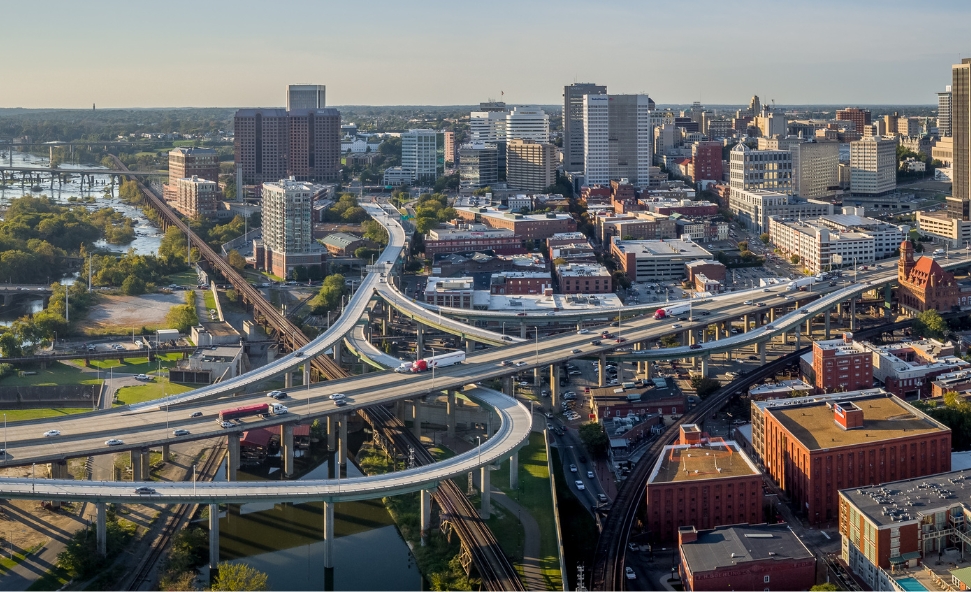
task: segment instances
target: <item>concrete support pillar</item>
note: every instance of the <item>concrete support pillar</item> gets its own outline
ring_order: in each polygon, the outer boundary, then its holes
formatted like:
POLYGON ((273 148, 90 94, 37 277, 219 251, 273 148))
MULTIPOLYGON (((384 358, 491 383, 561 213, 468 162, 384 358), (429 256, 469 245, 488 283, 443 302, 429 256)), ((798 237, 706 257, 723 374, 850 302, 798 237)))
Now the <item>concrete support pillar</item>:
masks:
POLYGON ((520 336, 522 339, 526 339, 527 335, 525 322, 522 322, 520 328, 520 336))
POLYGON ((294 451, 293 424, 283 424, 281 427, 281 452, 283 463, 283 470, 285 475, 289 476, 295 472, 294 461, 294 451))
POLYGON ((796 350, 800 349, 801 345, 801 334, 799 329, 798 326, 795 329, 795 348, 796 350))
POLYGON ((649 361, 645 361, 643 364, 643 378, 646 380, 651 380, 652 368, 652 363, 649 361))
POLYGON ((533 371, 533 387, 541 387, 541 375, 540 368, 536 367, 533 371))
POLYGON ((850 301, 850 330, 851 332, 856 330, 856 299, 852 298, 850 301))
POLYGON ((447 395, 446 411, 447 415, 447 437, 454 438, 456 434, 456 416, 455 418, 456 395, 456 391, 449 391, 447 395))
POLYGON ((334 542, 334 524, 335 520, 334 511, 335 502, 323 501, 324 525, 324 556, 323 560, 325 568, 333 568, 334 564, 333 542, 334 542))
POLYGON ((237 471, 240 465, 240 432, 227 434, 228 451, 227 456, 227 481, 238 481, 237 471))
POLYGON ((700 375, 707 378, 708 374, 709 356, 700 356, 700 375))
POLYGON ((748 332, 749 330, 749 315, 747 314, 743 316, 743 332, 748 332))
MULTIPOLYGON (((303 386, 309 386, 311 379, 311 373, 310 371, 311 367, 309 361, 303 365, 303 386)), ((362 364, 364 368, 368 367, 366 363, 362 364)))
POLYGON ((170 444, 163 444, 162 449, 162 462, 167 462, 171 459, 170 450, 170 444))
POLYGON ((427 540, 431 525, 431 506, 432 492, 428 489, 422 489, 420 497, 421 504, 420 513, 420 519, 421 545, 424 546, 427 544, 427 540))
POLYGON ((348 456, 348 415, 345 413, 340 416, 339 456, 339 462, 341 468, 346 467, 348 456))
POLYGON ((480 517, 485 520, 489 519, 491 512, 491 495, 490 468, 487 463, 480 468, 480 486, 481 498, 480 517))
POLYGON ((132 449, 130 452, 130 462, 132 470, 132 481, 136 482, 145 480, 145 476, 143 472, 142 452, 141 449, 132 449))
POLYGON ((475 342, 467 338, 466 343, 466 353, 469 355, 473 354, 475 350, 475 342))
POLYGON ((284 376, 285 383, 284 387, 287 389, 293 388, 293 378, 292 371, 288 370, 284 376))
POLYGON ((219 561, 219 505, 214 503, 209 505, 209 528, 210 532, 209 543, 209 567, 213 572, 217 569, 219 561))
MULTIPOLYGON (((413 415, 412 432, 420 441, 421 437, 422 411, 421 400, 419 397, 412 400, 413 406, 413 415)), ((342 426, 342 432, 343 430, 343 424, 342 426)))
POLYGON ((760 363, 763 367, 766 363, 766 348, 763 343, 763 346, 759 354, 760 358, 760 363))
MULTIPOLYGON (((327 447, 328 451, 336 451, 336 438, 337 430, 335 417, 332 415, 327 415, 327 447)), ((398 417, 403 419, 403 413, 399 412, 398 417)), ((399 405, 403 404, 400 400, 399 405)))
POLYGON ((776 311, 774 307, 769 309, 769 322, 771 323, 775 321, 776 311))
POLYGON ((811 338, 812 332, 812 315, 810 315, 806 320, 806 330, 807 336, 811 338))
POLYGON ((502 378, 502 391, 506 394, 511 397, 515 397, 515 384, 513 376, 507 376, 502 378))
POLYGON ((831 338, 831 334, 830 319, 831 311, 826 311, 824 314, 825 338, 827 340, 831 338))
POLYGON ((339 365, 341 363, 342 355, 342 341, 338 341, 334 343, 332 350, 333 352, 333 358, 335 362, 339 365))
POLYGON ((97 510, 96 527, 96 535, 97 551, 99 555, 104 556, 106 555, 106 502, 97 502, 95 505, 97 510))
POLYGON ((514 490, 518 488, 518 450, 516 450, 511 453, 509 467, 510 473, 509 477, 510 489, 514 490))
POLYGON ((416 331, 416 358, 420 359, 424 357, 424 326, 418 323, 416 331))
POLYGON ((606 384, 606 355, 604 352, 600 352, 598 359, 598 384, 602 389, 606 384))
POLYGON ((560 405, 560 385, 559 383, 561 368, 559 364, 555 363, 550 365, 550 383, 551 405, 555 408, 560 405))

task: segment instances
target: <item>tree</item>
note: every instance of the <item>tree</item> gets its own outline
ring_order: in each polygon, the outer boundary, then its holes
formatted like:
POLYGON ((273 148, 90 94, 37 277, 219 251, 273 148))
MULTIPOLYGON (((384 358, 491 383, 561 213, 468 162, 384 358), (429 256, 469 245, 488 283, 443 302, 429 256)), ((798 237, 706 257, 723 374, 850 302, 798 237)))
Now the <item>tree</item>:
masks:
POLYGON ((825 582, 827 583, 818 584, 811 587, 809 591, 825 591, 823 592, 838 591, 842 589, 829 582, 825 582))
POLYGON ((740 251, 745 251, 749 250, 749 245, 748 241, 741 241, 737 243, 737 246, 740 251))
POLYGON ((578 430, 578 434, 584 445, 591 454, 600 455, 606 451, 609 440, 603 427, 599 422, 589 422, 581 425, 578 430))
POLYGON ((793 254, 790 258, 790 262, 795 265, 799 264, 800 260, 800 256, 796 254, 793 254))
POLYGON ((241 271, 245 268, 247 263, 245 258, 236 250, 234 249, 229 252, 228 257, 228 263, 234 268, 239 271, 241 271))
POLYGON ((126 277, 121 286, 121 290, 123 294, 130 296, 140 295, 145 293, 146 289, 146 284, 142 279, 134 275, 130 275, 126 277))
POLYGON ((213 590, 220 591, 260 591, 268 589, 268 575, 246 564, 225 562, 219 562, 218 567, 218 574, 213 584, 213 590))
POLYGON ((918 314, 914 321, 914 331, 919 335, 925 338, 932 338, 939 339, 944 337, 948 330, 947 324, 937 310, 931 309, 918 314))
POLYGON ((763 244, 764 244, 768 245, 770 241, 770 235, 767 233, 762 233, 759 238, 763 244))
POLYGON ((310 301, 310 305, 317 314, 336 310, 340 305, 345 286, 344 281, 344 276, 337 274, 326 277, 317 295, 310 301))
POLYGON ((706 377, 698 376, 691 377, 691 384, 700 399, 704 399, 719 389, 721 385, 718 380, 706 377))

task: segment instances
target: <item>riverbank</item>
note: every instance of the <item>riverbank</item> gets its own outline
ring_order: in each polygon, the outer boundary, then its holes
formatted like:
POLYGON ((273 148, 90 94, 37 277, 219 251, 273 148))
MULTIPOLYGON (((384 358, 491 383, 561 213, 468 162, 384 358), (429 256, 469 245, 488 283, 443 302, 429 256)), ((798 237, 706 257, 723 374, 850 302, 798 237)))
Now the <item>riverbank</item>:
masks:
MULTIPOLYGON (((422 545, 420 526, 420 493, 412 493, 391 497, 383 497, 382 501, 394 520, 399 532, 411 549, 419 569, 431 590, 476 590, 480 584, 477 578, 471 578, 465 574, 460 558, 461 548, 457 537, 447 538, 438 528, 431 528, 424 545, 422 545)), ((363 472, 369 475, 383 474, 394 470, 392 459, 382 450, 366 442, 357 455, 358 464, 363 472)))

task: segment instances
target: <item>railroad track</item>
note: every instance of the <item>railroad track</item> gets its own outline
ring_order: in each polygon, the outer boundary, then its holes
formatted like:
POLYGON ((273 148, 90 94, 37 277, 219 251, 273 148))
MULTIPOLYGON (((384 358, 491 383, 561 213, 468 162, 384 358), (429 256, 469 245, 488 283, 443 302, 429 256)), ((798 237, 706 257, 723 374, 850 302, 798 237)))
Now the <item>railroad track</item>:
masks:
MULTIPOLYGON (((476 509, 458 487, 450 479, 440 483, 433 496, 444 514, 447 514, 457 534, 469 551, 487 590, 526 590, 519 576, 501 548, 491 530, 480 518, 476 509)), ((397 417, 384 406, 376 406, 363 410, 369 417, 369 423, 381 429, 399 451, 414 450, 415 463, 423 465, 435 462, 431 455, 397 417)))
MULTIPOLYGON (((156 569, 172 539, 195 513, 200 504, 181 504, 171 510, 159 536, 154 540, 148 553, 141 561, 136 571, 121 588, 128 591, 147 590, 154 589, 156 569)), ((198 475, 204 480, 210 480, 214 478, 221 464, 227 450, 224 443, 212 449, 212 453, 208 455, 198 475)))

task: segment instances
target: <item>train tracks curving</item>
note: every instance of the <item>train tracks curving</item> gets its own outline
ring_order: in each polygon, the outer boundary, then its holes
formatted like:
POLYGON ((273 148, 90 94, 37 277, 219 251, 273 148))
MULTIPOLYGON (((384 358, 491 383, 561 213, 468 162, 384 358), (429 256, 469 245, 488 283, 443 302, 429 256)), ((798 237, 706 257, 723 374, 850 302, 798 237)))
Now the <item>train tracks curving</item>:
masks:
MULTIPOLYGON (((487 590, 526 590, 518 574, 502 550, 492 531, 480 518, 476 509, 458 487, 450 479, 440 483, 433 496, 439 505, 443 514, 447 515, 456 532, 471 555, 487 590)), ((364 410, 372 426, 383 431, 385 436, 401 451, 413 449, 416 463, 420 465, 433 463, 434 459, 400 420, 385 407, 375 406, 364 410)))

